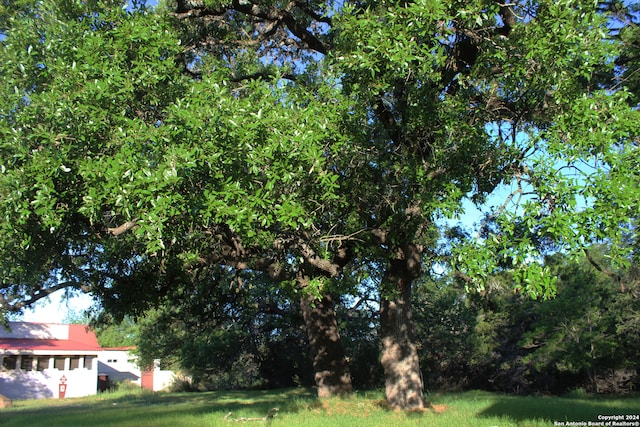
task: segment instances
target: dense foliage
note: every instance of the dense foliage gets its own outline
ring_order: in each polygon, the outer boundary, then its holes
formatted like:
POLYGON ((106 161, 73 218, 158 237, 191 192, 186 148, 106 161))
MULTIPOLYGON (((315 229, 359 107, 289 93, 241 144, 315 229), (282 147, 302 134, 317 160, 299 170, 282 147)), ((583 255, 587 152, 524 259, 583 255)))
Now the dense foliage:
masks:
MULTIPOLYGON (((458 389, 479 388, 514 393, 563 393, 576 388, 582 388, 595 393, 618 393, 636 390, 640 382, 640 373, 637 366, 640 348, 637 343, 640 298, 637 266, 621 274, 620 280, 597 270, 588 260, 575 261, 559 255, 546 259, 546 264, 558 278, 556 298, 545 301, 534 301, 522 294, 513 292, 512 277, 503 275, 495 278, 492 286, 480 294, 468 295, 456 287, 440 283, 424 285, 417 290, 417 297, 416 322, 419 332, 419 341, 424 347, 422 354, 428 385, 434 389, 458 389)), ((603 266, 606 261, 606 251, 596 247, 595 252, 603 266)))
MULTIPOLYGON (((379 333, 387 399, 391 406, 417 410, 425 404, 412 306, 412 287, 425 272, 439 270, 455 277, 466 291, 488 292, 497 277, 508 276, 507 285, 530 297, 553 297, 556 279, 544 256, 555 251, 576 256, 595 243, 607 243, 610 272, 628 270, 633 263, 640 195, 637 29, 637 13, 620 3, 571 0, 504 3, 489 0, 455 1, 189 1, 163 2, 155 11, 136 1, 128 9, 119 1, 39 1, 3 2, 0 11, 0 73, 3 83, 0 94, 0 306, 3 313, 16 312, 63 287, 91 293, 113 315, 159 312, 159 325, 181 324, 189 331, 201 316, 208 331, 182 357, 193 370, 207 370, 187 356, 232 339, 257 349, 259 340, 252 328, 220 335, 224 305, 233 296, 215 279, 219 274, 263 276, 254 299, 289 291, 287 304, 301 310, 320 396, 350 392, 351 380, 341 344, 334 299, 356 297, 361 287, 373 284, 379 303, 379 333), (448 223, 473 203, 487 214, 472 231, 451 229, 448 223)), ((587 361, 563 368, 552 351, 528 355, 532 365, 552 360, 560 369, 594 369, 587 361)), ((449 294, 441 302, 462 313, 461 302, 449 294)), ((537 346, 536 332, 529 333, 530 345, 537 346)))
POLYGON ((310 386, 313 380, 307 340, 299 307, 295 299, 287 298, 286 291, 275 288, 267 281, 259 277, 234 277, 227 271, 220 270, 208 280, 190 284, 172 294, 165 304, 149 312, 139 323, 137 346, 140 364, 147 365, 158 359, 166 366, 187 374, 191 379, 191 387, 203 389, 225 389, 269 387, 286 387, 302 384, 310 386))
MULTIPOLYGON (((495 277, 490 288, 479 294, 465 292, 462 286, 442 278, 420 281, 414 293, 414 315, 417 332, 416 340, 426 389, 431 392, 476 389, 525 394, 561 394, 580 388, 595 393, 623 393, 635 390, 640 386, 638 331, 640 304, 640 284, 637 267, 624 272, 619 280, 598 270, 585 259, 576 261, 557 255, 547 259, 546 264, 558 278, 556 299, 536 301, 523 294, 513 292, 512 277, 505 275, 495 277)), ((269 291, 259 277, 245 277, 245 287, 237 288, 237 279, 221 273, 215 280, 227 284, 215 299, 216 308, 205 307, 201 292, 211 288, 202 282, 187 296, 174 299, 182 303, 155 310, 137 324, 133 333, 142 365, 160 357, 164 365, 186 374, 193 379, 191 387, 204 389, 257 388, 312 384, 306 338, 302 331, 304 323, 289 295, 269 291)), ((379 362, 380 337, 376 310, 367 304, 371 296, 363 293, 357 303, 349 297, 337 307, 342 339, 355 388, 374 389, 383 385, 384 377, 379 362)), ((118 336, 132 336, 131 320, 127 319, 119 326, 98 329, 100 340, 118 336)), ((592 248, 593 256, 601 263, 606 262, 606 248, 592 248)))

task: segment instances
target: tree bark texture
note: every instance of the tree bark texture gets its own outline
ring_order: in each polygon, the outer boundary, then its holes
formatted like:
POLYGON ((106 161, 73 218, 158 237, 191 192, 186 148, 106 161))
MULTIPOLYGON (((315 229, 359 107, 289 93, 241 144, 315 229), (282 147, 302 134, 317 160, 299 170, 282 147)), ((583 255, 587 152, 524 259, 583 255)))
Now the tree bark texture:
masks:
POLYGON ((334 303, 329 295, 325 295, 319 299, 315 299, 311 296, 304 296, 301 301, 301 306, 313 359, 314 379, 318 389, 318 398, 324 398, 346 395, 352 393, 352 384, 349 370, 340 339, 334 307, 334 303))
POLYGON ((418 410, 424 408, 423 384, 421 374, 417 349, 415 343, 415 332, 412 318, 411 305, 411 283, 420 274, 419 251, 412 247, 408 247, 398 252, 402 255, 397 259, 392 260, 384 279, 380 311, 380 321, 382 345, 381 363, 384 369, 387 402, 391 407, 407 410, 418 410))

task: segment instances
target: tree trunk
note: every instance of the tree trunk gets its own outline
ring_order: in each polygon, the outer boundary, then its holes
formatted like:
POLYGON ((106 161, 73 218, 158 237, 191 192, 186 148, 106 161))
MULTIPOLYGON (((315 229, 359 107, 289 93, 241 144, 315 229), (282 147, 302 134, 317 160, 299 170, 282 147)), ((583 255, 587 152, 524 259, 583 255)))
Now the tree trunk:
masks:
MULTIPOLYGON (((333 301, 329 295, 323 295, 322 299, 316 299, 311 296, 302 296, 301 306, 313 359, 314 379, 318 389, 318 398, 325 398, 346 395, 352 392, 351 378, 342 346, 338 330, 333 301)), ((308 285, 308 277, 298 277, 299 285, 308 285)))
POLYGON ((387 402, 391 407, 407 410, 418 410, 424 408, 423 386, 417 349, 415 343, 415 334, 411 310, 411 283, 420 273, 420 251, 411 245, 399 250, 399 258, 393 260, 385 276, 381 294, 380 318, 382 347, 381 363, 384 369, 387 402))

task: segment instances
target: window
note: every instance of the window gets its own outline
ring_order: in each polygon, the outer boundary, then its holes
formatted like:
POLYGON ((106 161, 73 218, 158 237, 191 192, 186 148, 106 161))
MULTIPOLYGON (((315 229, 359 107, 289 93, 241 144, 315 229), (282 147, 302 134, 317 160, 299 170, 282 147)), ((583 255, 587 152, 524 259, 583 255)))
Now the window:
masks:
POLYGON ((15 370, 16 368, 17 360, 17 356, 5 356, 3 357, 2 366, 3 370, 15 370))
POLYGON ((46 369, 48 370, 50 357, 48 356, 42 356, 37 358, 37 369, 38 371, 42 371, 46 369))
POLYGON ((26 371, 31 371, 33 368, 33 362, 34 358, 31 356, 22 356, 21 359, 20 369, 26 371))
POLYGON ((74 356, 70 357, 70 370, 78 369, 80 364, 80 356, 74 356))
POLYGON ((58 370, 64 370, 65 368, 65 357, 55 357, 54 360, 54 368, 58 370))
POLYGON ((89 370, 91 370, 94 368, 92 367, 94 358, 93 356, 85 356, 84 365, 85 368, 89 370))
POLYGON ((107 363, 116 363, 119 361, 116 359, 109 359, 108 358, 107 363))

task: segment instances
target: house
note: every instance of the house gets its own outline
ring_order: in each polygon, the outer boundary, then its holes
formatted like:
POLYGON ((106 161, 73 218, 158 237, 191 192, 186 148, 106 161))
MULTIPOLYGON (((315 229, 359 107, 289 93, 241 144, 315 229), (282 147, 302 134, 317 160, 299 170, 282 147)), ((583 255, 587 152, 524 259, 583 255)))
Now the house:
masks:
POLYGON ((99 390, 105 391, 111 384, 124 381, 129 381, 149 390, 158 391, 167 387, 175 380, 173 371, 161 370, 157 361, 150 369, 142 370, 136 365, 137 357, 132 353, 133 347, 113 348, 101 348, 93 331, 87 325, 9 322, 9 329, 0 326, 0 394, 12 400, 47 398, 81 397, 95 394, 99 390))
POLYGON ((142 371, 137 365, 135 356, 131 353, 134 347, 121 347, 119 348, 103 348, 98 357, 98 386, 101 391, 106 390, 110 384, 126 381, 132 382, 142 386, 141 380, 142 376, 142 371))
POLYGON ((9 330, 0 326, 0 394, 12 399, 29 399, 61 397, 78 397, 96 394, 97 388, 98 356, 102 350, 93 331, 84 325, 47 324, 19 322, 9 322, 9 330))
POLYGON ((156 391, 162 390, 168 387, 174 381, 175 377, 174 372, 160 369, 160 364, 157 360, 154 366, 144 370, 141 370, 137 363, 137 357, 132 351, 135 347, 122 347, 118 348, 103 348, 98 357, 98 385, 100 390, 105 390, 109 384, 118 382, 129 381, 145 389, 156 391))

